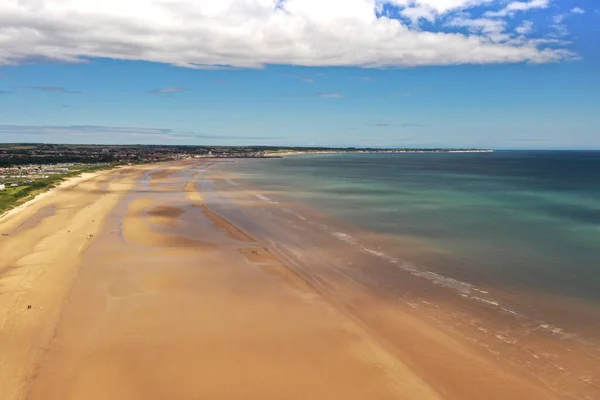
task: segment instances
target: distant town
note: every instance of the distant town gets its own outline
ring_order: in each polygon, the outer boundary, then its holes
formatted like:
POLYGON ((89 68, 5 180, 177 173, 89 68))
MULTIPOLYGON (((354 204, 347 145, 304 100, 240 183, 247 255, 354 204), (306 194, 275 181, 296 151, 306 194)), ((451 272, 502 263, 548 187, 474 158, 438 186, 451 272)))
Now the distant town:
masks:
MULTIPOLYGON (((223 158, 252 158, 275 157, 293 154, 314 153, 397 153, 430 152, 489 152, 493 150, 477 149, 421 149, 407 148, 389 149, 365 148, 292 147, 244 146, 185 146, 175 145, 171 146, 157 145, 73 145, 51 144, 0 144, 0 168, 27 165, 37 166, 46 165, 54 165, 64 163, 83 163, 87 164, 96 163, 144 163, 192 158, 208 157, 223 158)), ((39 167, 32 167, 35 173, 39 172, 39 167)))

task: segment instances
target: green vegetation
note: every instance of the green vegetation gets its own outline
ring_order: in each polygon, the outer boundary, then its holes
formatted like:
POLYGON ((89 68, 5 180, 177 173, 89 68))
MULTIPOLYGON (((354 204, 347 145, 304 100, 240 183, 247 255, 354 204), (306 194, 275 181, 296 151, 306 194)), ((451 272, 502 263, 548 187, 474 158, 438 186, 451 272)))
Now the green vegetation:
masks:
MULTIPOLYGON (((37 195, 47 190, 56 186, 61 182, 69 178, 81 175, 81 174, 114 168, 117 164, 87 165, 75 165, 71 167, 68 173, 51 175, 45 179, 37 179, 30 183, 24 183, 17 187, 6 187, 5 191, 0 191, 0 215, 13 208, 28 201, 37 195)), ((24 181, 22 179, 13 181, 24 181)))

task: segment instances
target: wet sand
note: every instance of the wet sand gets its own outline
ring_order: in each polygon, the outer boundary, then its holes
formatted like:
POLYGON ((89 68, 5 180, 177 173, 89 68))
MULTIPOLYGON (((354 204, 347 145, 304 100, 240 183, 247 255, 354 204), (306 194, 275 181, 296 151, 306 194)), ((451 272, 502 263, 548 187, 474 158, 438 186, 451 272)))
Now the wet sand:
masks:
MULTIPOLYGON (((448 310, 459 322, 482 310, 469 309, 437 286, 431 288, 412 275, 382 270, 354 244, 329 237, 312 219, 296 214, 292 206, 265 200, 251 189, 238 186, 229 175, 220 172, 218 162, 186 161, 113 171, 58 192, 0 222, 0 233, 12 232, 0 238, 0 387, 3 400, 138 399, 535 399, 573 398, 541 381, 546 375, 534 376, 501 358, 470 340, 477 327, 445 325, 448 310), (444 313, 423 299, 422 291, 429 292, 445 305, 444 313), (410 302, 402 290, 410 288, 410 302)), ((592 389, 568 386, 570 391, 583 399, 592 389)), ((515 354, 513 362, 527 361, 526 355, 515 354)), ((595 375, 598 366, 592 363, 585 366, 595 375)))
POLYGON ((0 391, 3 399, 25 399, 37 368, 53 336, 67 295, 74 281, 81 263, 81 256, 102 227, 104 218, 130 188, 139 172, 131 168, 107 172, 103 172, 69 180, 51 191, 7 214, 0 221, 0 314, 0 391))

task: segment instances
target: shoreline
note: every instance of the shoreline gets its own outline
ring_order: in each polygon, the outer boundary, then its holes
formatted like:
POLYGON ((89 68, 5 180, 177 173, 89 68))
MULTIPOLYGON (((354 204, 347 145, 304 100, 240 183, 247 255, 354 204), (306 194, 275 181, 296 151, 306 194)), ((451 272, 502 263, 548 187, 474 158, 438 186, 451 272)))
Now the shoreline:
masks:
MULTIPOLYGON (((0 228, 34 219, 27 229, 0 240, 0 251, 9 258, 0 261, 0 285, 6 293, 0 312, 0 354, 0 389, 11 400, 99 400, 109 398, 244 398, 411 399, 452 400, 526 398, 546 399, 569 398, 541 383, 542 378, 555 378, 558 370, 543 370, 539 376, 529 375, 534 357, 521 351, 520 343, 508 343, 512 336, 492 337, 507 319, 491 316, 486 304, 469 304, 445 288, 384 264, 376 255, 362 251, 344 235, 337 237, 319 227, 327 221, 280 199, 261 198, 259 191, 237 182, 214 161, 190 160, 131 168, 117 173, 113 170, 79 183, 78 190, 54 191, 26 213, 0 222, 0 228), (32 360, 42 360, 35 372, 25 372, 23 360, 32 360), (486 339, 497 341, 487 350, 473 342, 486 339), (511 355, 516 366, 493 354, 511 355), (56 213, 39 213, 54 204, 56 213), (15 303, 15 309, 7 314, 6 306, 15 303), (480 325, 468 325, 475 317, 480 325)), ((533 331, 526 339, 541 351, 555 343, 533 331)), ((571 363, 588 362, 573 348, 568 371, 578 371, 571 363)), ((567 393, 585 393, 571 381, 560 381, 567 393)), ((353 240, 361 240, 360 232, 347 230, 353 240)), ((546 369, 556 360, 542 359, 546 369)))
POLYGON ((271 153, 266 153, 262 158, 273 158, 297 155, 331 154, 396 154, 433 153, 437 154, 452 153, 493 153, 496 151, 492 149, 449 149, 429 150, 413 149, 415 150, 407 149, 389 149, 365 150, 357 149, 352 151, 342 150, 317 150, 295 151, 283 151, 271 153))
MULTIPOLYGON (((414 236, 401 229, 395 230, 378 229, 377 224, 372 224, 364 216, 357 219, 349 218, 342 213, 336 213, 336 201, 321 195, 314 188, 283 182, 289 193, 280 190, 275 184, 282 182, 281 175, 275 172, 272 180, 261 178, 270 174, 268 164, 263 164, 258 168, 251 167, 248 160, 225 168, 231 176, 223 187, 232 186, 248 188, 257 192, 257 197, 265 202, 282 205, 291 203, 306 212, 301 219, 310 219, 314 216, 321 220, 320 230, 328 230, 336 239, 353 244, 383 262, 392 264, 410 274, 418 276, 439 286, 444 286, 498 312, 528 320, 540 329, 560 338, 579 341, 600 349, 600 319, 594 311, 600 303, 594 298, 573 296, 569 293, 552 291, 526 281, 520 284, 518 291, 511 291, 511 284, 518 283, 511 277, 506 280, 490 274, 483 267, 480 272, 475 267, 463 268, 460 262, 460 253, 454 253, 425 235, 414 236), (291 194, 296 189, 303 194, 299 197, 291 194), (562 313, 552 311, 557 307, 566 312, 562 313), (241 180, 236 179, 235 173, 241 174, 241 180), (567 313, 567 304, 574 309, 567 313), (264 182, 268 189, 258 187, 264 182), (257 174, 254 181, 251 174, 257 174), (529 297, 528 292, 536 294, 529 297)), ((481 264, 471 261, 472 265, 486 266, 484 259, 481 264)), ((323 191, 323 182, 317 182, 323 191)))
POLYGON ((19 199, 16 204, 9 209, 0 214, 0 222, 7 219, 32 205, 57 191, 75 186, 80 183, 120 168, 119 166, 92 172, 84 172, 76 176, 67 177, 62 180, 55 186, 48 186, 32 197, 19 204, 19 199))
MULTIPOLYGON (((271 193, 244 182, 245 188, 257 193, 253 195, 263 202, 273 205, 287 206, 286 212, 304 221, 308 221, 318 229, 329 234, 336 239, 356 247, 361 251, 384 263, 390 264, 407 274, 414 276, 428 283, 452 292, 456 295, 485 307, 492 313, 526 321, 552 337, 562 340, 578 342, 600 350, 600 338, 591 327, 588 331, 573 330, 570 326, 562 321, 558 322, 552 318, 546 319, 537 314, 535 307, 540 305, 542 301, 535 305, 515 303, 514 294, 490 282, 480 282, 476 279, 471 280, 454 271, 449 271, 434 267, 423 268, 418 262, 421 254, 410 254, 409 248, 419 248, 419 252, 435 254, 440 251, 429 243, 425 243, 408 236, 397 238, 392 234, 378 233, 345 220, 334 217, 306 203, 299 202, 295 199, 289 200, 284 193, 271 193), (394 247, 401 247, 402 251, 387 252, 394 247)), ((589 300, 569 298, 559 294, 536 292, 537 296, 556 306, 557 302, 570 305, 586 312, 591 316, 598 303, 589 300)), ((234 176, 226 179, 226 183, 239 189, 240 185, 234 176)), ((523 294, 519 295, 527 300, 533 300, 523 294)))
MULTIPOLYGON (((380 272, 395 282, 410 279, 414 286, 405 290, 418 298, 404 301, 416 313, 431 312, 441 328, 451 330, 461 339, 466 340, 484 353, 511 363, 519 352, 527 357, 523 362, 532 366, 528 371, 536 376, 536 368, 554 376, 538 377, 549 386, 554 386, 550 382, 561 380, 565 370, 564 365, 568 363, 574 376, 580 373, 584 376, 592 371, 591 376, 600 376, 600 365, 595 362, 600 356, 600 333, 591 326, 585 331, 578 330, 587 312, 591 318, 597 305, 591 302, 540 292, 510 292, 500 287, 474 284, 446 272, 419 268, 418 260, 421 255, 416 255, 417 264, 406 260, 414 247, 419 248, 423 243, 413 242, 410 237, 389 241, 390 235, 370 232, 347 221, 342 221, 325 214, 305 203, 298 203, 284 193, 268 192, 236 179, 236 170, 239 166, 226 169, 221 188, 230 187, 233 193, 243 189, 258 193, 253 196, 259 199, 257 208, 264 207, 272 212, 276 208, 283 209, 284 214, 292 215, 303 223, 307 221, 317 229, 338 241, 357 248, 367 256, 363 262, 367 265, 374 263, 388 265, 380 272), (579 324, 574 330, 562 319, 551 324, 552 318, 544 319, 535 310, 546 302, 544 311, 549 312, 554 306, 559 310, 554 314, 560 317, 560 311, 575 306, 581 312, 579 324), (460 313, 471 321, 454 321, 442 312, 438 301, 443 292, 449 309, 445 312, 449 314, 460 313), (464 325, 471 325, 474 330, 463 331, 464 325), (415 295, 424 287, 429 288, 419 296, 415 295), (401 248, 395 252, 388 253, 389 248, 401 248), (579 359, 580 366, 573 364, 573 359, 579 359), (515 303, 515 296, 525 303, 515 303), (433 296, 434 302, 427 297, 433 296)), ((375 274, 374 268, 369 268, 367 274, 375 274)), ((578 386, 576 377, 570 384, 578 386)), ((397 293, 392 293, 393 298, 400 299, 397 293)), ((517 364, 509 368, 523 368, 517 364)), ((389 288, 381 287, 383 293, 389 288)), ((585 384, 593 385, 585 379, 585 384)), ((426 253, 434 249, 425 249, 426 253)))

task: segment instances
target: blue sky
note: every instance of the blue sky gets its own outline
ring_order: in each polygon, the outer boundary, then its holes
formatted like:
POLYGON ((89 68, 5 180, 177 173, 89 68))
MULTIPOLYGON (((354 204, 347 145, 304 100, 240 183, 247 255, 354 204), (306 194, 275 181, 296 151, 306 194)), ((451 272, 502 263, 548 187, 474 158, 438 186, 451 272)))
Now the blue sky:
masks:
POLYGON ((125 11, 116 1, 108 0, 99 8, 89 0, 44 0, 24 6, 15 0, 0 6, 0 142, 317 145, 336 146, 544 148, 600 148, 600 4, 591 0, 388 0, 285 0, 223 0, 218 7, 205 0, 180 0, 166 9, 157 9, 154 0, 133 0, 125 11))

